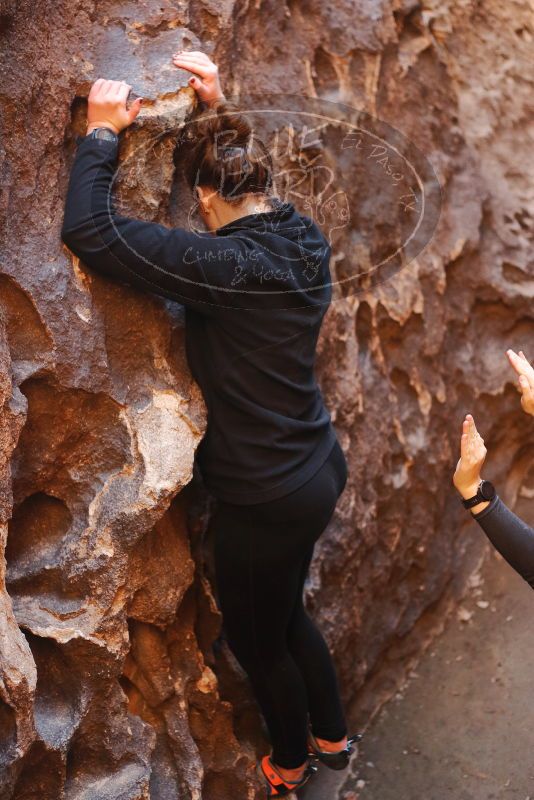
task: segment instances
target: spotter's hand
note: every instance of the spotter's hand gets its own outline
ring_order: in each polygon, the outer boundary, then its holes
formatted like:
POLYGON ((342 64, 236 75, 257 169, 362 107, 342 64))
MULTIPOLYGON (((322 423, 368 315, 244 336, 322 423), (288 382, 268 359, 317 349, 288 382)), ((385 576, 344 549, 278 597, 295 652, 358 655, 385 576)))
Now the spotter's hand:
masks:
POLYGON ((92 85, 88 98, 87 127, 87 133, 97 127, 107 127, 114 131, 117 135, 134 121, 141 109, 142 98, 135 99, 128 110, 126 106, 126 102, 132 86, 123 81, 107 80, 100 78, 92 85))
POLYGON ((462 432, 460 444, 461 456, 457 464, 453 479, 454 485, 460 494, 466 499, 475 495, 481 478, 480 474, 487 452, 484 441, 478 432, 472 414, 467 414, 462 425, 462 432))
POLYGON ((521 394, 521 405, 524 411, 529 414, 534 415, 534 369, 526 358, 522 350, 517 354, 510 348, 506 353, 511 365, 519 376, 519 390, 521 394))
POLYGON ((216 100, 220 99, 225 100, 220 83, 218 67, 206 54, 199 51, 179 51, 173 54, 172 60, 174 65, 179 68, 192 72, 193 76, 189 79, 189 83, 196 91, 200 99, 209 106, 216 100))

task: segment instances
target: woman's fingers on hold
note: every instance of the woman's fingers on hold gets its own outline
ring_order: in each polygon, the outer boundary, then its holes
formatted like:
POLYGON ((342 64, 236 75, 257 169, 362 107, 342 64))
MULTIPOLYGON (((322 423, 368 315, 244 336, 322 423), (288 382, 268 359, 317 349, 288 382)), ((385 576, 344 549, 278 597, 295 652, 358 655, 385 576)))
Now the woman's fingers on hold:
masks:
POLYGON ((172 58, 187 61, 194 61, 200 64, 209 65, 213 64, 209 59, 205 59, 198 56, 190 53, 184 52, 185 53, 174 54, 172 58))
POLYGON ((121 102, 126 99, 127 94, 129 90, 126 86, 124 82, 120 81, 114 81, 109 93, 108 98, 116 102, 121 102), (123 94, 126 88, 126 95, 123 94))
POLYGON ((185 64, 174 59, 173 58, 173 63, 175 67, 190 71, 194 71, 191 65, 187 64, 185 64))
POLYGON ((174 63, 198 67, 199 74, 213 74, 217 72, 217 66, 211 62, 195 57, 190 57, 183 54, 179 56, 173 56, 173 61, 174 63))
POLYGON ((205 65, 203 65, 198 62, 191 60, 173 59, 174 65, 180 68, 195 72, 203 76, 207 76, 209 74, 205 65))
POLYGON ((199 57, 205 60, 210 60, 206 54, 201 51, 181 50, 182 51, 177 51, 172 55, 182 55, 199 57))
POLYGON ((116 100, 119 96, 121 88, 121 81, 109 80, 109 86, 106 92, 106 96, 108 100, 116 100))
POLYGON ((105 79, 101 78, 98 78, 94 83, 91 89, 95 91, 95 93, 99 91, 105 82, 105 79))
POLYGON ((205 65, 200 64, 197 62, 184 62, 180 60, 174 60, 175 66, 194 72, 198 74, 203 78, 207 78, 217 74, 212 68, 205 65))
POLYGON ((122 102, 126 102, 131 89, 131 86, 123 82, 118 88, 117 95, 118 99, 122 102))

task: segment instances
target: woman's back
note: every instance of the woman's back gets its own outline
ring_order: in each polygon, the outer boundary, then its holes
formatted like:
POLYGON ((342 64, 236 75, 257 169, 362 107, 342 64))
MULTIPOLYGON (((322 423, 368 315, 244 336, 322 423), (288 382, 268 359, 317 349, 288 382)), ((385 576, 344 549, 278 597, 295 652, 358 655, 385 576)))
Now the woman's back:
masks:
POLYGON ((314 373, 316 343, 331 296, 329 264, 330 247, 316 224, 307 217, 299 215, 291 203, 283 203, 275 211, 247 216, 217 231, 218 236, 226 235, 236 251, 238 239, 246 242, 253 266, 237 272, 243 283, 233 283, 235 274, 232 262, 227 265, 227 294, 216 314, 207 315, 187 307, 186 338, 188 359, 192 372, 202 391, 208 410, 208 428, 198 450, 198 463, 208 489, 221 499, 240 504, 260 502, 282 496, 296 489, 312 476, 325 460, 334 445, 336 437, 314 373))

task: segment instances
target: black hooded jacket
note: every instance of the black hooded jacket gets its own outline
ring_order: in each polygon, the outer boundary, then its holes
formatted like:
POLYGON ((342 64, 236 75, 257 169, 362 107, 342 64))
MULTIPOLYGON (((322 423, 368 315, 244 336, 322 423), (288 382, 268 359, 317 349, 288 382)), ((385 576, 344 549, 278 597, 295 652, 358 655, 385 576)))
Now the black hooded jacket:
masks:
POLYGON ((296 211, 292 203, 275 199, 275 210, 244 216, 211 232, 198 232, 125 217, 116 212, 111 195, 119 145, 112 141, 79 137, 69 181, 61 239, 89 267, 112 279, 179 302, 186 308, 186 350, 190 369, 203 394, 208 414, 207 430, 195 456, 207 489, 218 499, 237 504, 253 504, 284 496, 310 479, 327 458, 337 438, 314 374, 316 344, 323 318, 331 299, 330 245, 314 221, 296 211))

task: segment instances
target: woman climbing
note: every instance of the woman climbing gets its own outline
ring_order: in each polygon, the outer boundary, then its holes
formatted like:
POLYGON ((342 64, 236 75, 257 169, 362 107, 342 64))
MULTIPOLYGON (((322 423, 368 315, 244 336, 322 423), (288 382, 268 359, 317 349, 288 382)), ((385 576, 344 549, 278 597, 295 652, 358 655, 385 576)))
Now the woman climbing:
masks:
POLYGON ((186 351, 192 374, 202 390, 208 413, 207 431, 195 455, 205 484, 218 503, 211 523, 214 536, 216 585, 228 645, 247 673, 269 732, 273 751, 256 765, 269 797, 283 796, 303 785, 315 770, 317 759, 337 770, 346 766, 358 736, 348 737, 335 669, 326 642, 303 606, 303 589, 316 541, 328 524, 347 479, 347 464, 314 375, 315 344, 331 297, 329 265, 330 246, 316 223, 273 194, 273 166, 268 150, 255 135, 245 117, 222 93, 216 65, 202 52, 176 52, 173 65, 194 73, 190 82, 207 108, 194 123, 194 136, 185 172, 208 231, 192 231, 121 216, 110 201, 112 178, 117 167, 118 135, 139 115, 141 99, 127 109, 128 83, 98 79, 89 93, 87 136, 80 137, 67 192, 61 239, 86 265, 114 279, 180 302, 186 310, 186 351))
MULTIPOLYGON (((462 497, 464 506, 469 509, 494 546, 514 569, 534 588, 534 530, 517 516, 503 503, 490 482, 481 478, 481 472, 487 452, 482 438, 478 432, 472 415, 468 414, 463 421, 461 440, 461 454, 453 478, 454 485, 462 497)), ((518 375, 522 409, 529 414, 534 416, 534 369, 521 350, 518 354, 509 348, 507 355, 511 365, 518 375)))

